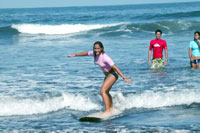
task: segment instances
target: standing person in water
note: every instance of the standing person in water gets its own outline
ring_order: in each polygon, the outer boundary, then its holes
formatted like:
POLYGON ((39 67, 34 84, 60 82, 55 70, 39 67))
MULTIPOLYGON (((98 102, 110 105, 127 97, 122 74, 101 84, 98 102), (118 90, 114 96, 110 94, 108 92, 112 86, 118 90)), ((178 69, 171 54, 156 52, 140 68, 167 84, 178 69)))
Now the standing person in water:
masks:
POLYGON ((194 40, 190 42, 189 49, 189 54, 191 66, 193 68, 200 68, 200 39, 199 41, 200 37, 200 32, 198 31, 197 30, 194 34, 194 40))
POLYGON ((149 48, 148 57, 148 64, 152 63, 150 61, 152 48, 153 50, 153 57, 152 64, 151 68, 153 69, 158 68, 162 68, 164 67, 163 64, 166 65, 168 64, 168 56, 167 45, 166 41, 161 39, 162 31, 158 29, 158 30, 155 31, 156 39, 152 40, 151 40, 149 48), (165 63, 163 60, 163 49, 165 49, 165 63))
POLYGON ((103 44, 99 41, 98 41, 94 43, 93 47, 93 51, 77 53, 77 54, 68 55, 68 57, 83 56, 93 56, 95 64, 96 64, 101 68, 105 75, 105 78, 101 87, 100 92, 101 95, 104 102, 106 108, 103 114, 110 115, 112 114, 113 106, 112 98, 109 92, 111 88, 114 84, 118 78, 118 75, 120 75, 123 79, 126 82, 130 83, 131 81, 130 79, 125 77, 124 75, 120 70, 115 64, 109 56, 105 53, 103 44))

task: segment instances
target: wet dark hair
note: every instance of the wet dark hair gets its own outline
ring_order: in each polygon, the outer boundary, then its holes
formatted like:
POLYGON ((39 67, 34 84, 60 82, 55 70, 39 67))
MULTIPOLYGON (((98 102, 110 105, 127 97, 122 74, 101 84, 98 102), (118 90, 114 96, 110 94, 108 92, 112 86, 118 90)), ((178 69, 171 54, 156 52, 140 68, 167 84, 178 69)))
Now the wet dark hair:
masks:
POLYGON ((160 32, 162 36, 162 30, 158 29, 155 31, 155 34, 157 34, 157 32, 160 32))
MULTIPOLYGON (((200 37, 200 32, 199 31, 195 31, 194 35, 198 34, 200 37)), ((194 39, 195 41, 195 38, 194 39)))
POLYGON ((99 48, 103 48, 102 49, 101 53, 105 53, 103 44, 101 43, 103 42, 97 41, 96 41, 93 46, 94 59, 95 62, 96 56, 97 56, 95 50, 94 52, 95 45, 99 45, 101 47, 99 48))

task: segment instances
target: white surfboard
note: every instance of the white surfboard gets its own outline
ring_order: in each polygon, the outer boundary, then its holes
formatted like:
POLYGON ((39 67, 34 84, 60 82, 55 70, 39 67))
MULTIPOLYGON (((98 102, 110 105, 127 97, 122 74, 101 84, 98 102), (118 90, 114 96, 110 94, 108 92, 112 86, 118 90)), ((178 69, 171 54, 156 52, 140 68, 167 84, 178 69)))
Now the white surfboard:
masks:
POLYGON ((122 112, 120 111, 115 109, 115 111, 114 109, 110 115, 104 114, 103 113, 103 112, 94 113, 80 118, 79 121, 84 122, 101 122, 102 120, 106 120, 120 114, 122 112))

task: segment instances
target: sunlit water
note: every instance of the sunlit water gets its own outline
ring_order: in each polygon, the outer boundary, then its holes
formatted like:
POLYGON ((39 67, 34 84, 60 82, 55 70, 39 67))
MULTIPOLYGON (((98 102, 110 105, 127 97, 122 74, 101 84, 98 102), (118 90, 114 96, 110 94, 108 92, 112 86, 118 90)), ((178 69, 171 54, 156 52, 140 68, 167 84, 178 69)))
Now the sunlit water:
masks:
POLYGON ((38 132, 42 131, 73 132, 161 132, 200 132, 200 90, 199 86, 200 80, 200 70, 191 70, 188 57, 188 49, 189 43, 193 38, 193 31, 199 30, 200 20, 200 12, 198 3, 181 4, 141 5, 94 7, 54 8, 26 9, 0 9, 0 108, 0 132, 19 131, 25 132, 30 131, 38 132), (128 84, 119 79, 112 89, 111 92, 114 102, 114 106, 123 112, 119 116, 99 123, 82 123, 78 121, 79 118, 94 112, 99 112, 103 110, 104 106, 99 91, 104 78, 104 75, 99 68, 95 65, 92 57, 67 58, 66 55, 79 52, 92 50, 92 44, 98 40, 102 41, 104 45, 106 53, 110 56, 126 76, 132 78, 132 83, 128 84), (147 55, 150 40, 154 39, 154 32, 158 27, 164 31, 163 39, 167 40, 169 56, 169 64, 164 70, 158 71, 150 70, 147 61, 147 55))

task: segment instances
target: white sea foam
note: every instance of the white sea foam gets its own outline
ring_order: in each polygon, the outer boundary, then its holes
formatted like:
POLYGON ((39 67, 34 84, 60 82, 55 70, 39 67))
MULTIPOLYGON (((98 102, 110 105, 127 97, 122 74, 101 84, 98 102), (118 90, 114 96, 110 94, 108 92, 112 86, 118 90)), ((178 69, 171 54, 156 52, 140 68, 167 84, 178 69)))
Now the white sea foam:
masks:
POLYGON ((92 102, 90 98, 82 95, 68 94, 63 94, 63 95, 59 97, 55 97, 43 100, 39 99, 14 99, 10 97, 2 97, 0 100, 0 105, 1 109, 0 112, 0 116, 22 115, 42 114, 43 114, 55 111, 66 108, 67 109, 72 109, 82 111, 96 110, 100 110, 101 108, 101 106, 97 104, 92 102))
POLYGON ((157 108, 170 106, 181 105, 189 105, 193 103, 200 103, 200 91, 194 90, 183 90, 179 91, 170 91, 166 92, 160 91, 146 91, 142 93, 138 94, 129 94, 126 96, 125 96, 121 93, 114 94, 115 101, 114 99, 114 101, 117 108, 122 110, 134 108, 157 108))
POLYGON ((89 25, 81 24, 70 24, 54 25, 50 25, 32 24, 13 24, 11 27, 17 30, 22 33, 35 34, 50 34, 48 35, 55 34, 68 34, 81 32, 86 31, 97 29, 101 29, 102 28, 116 26, 122 24, 120 23, 115 23, 113 24, 93 24, 89 25))
MULTIPOLYGON (((1 109, 0 112, 0 116, 22 115, 43 114, 51 112, 60 110, 61 109, 71 109, 79 111, 81 111, 102 110, 104 108, 102 103, 100 106, 99 102, 102 102, 100 98, 100 96, 96 98, 93 98, 89 95, 78 94, 68 93, 63 93, 62 96, 57 97, 53 97, 42 100, 40 99, 16 99, 9 97, 1 97, 0 101, 0 105, 1 109)), ((179 105, 189 105, 193 103, 200 103, 200 91, 196 90, 190 90, 170 91, 166 92, 160 91, 154 91, 150 90, 152 91, 147 91, 140 93, 132 93, 125 95, 121 92, 116 92, 112 93, 114 105, 116 108, 122 111, 127 109, 136 108, 158 108, 179 105)))

